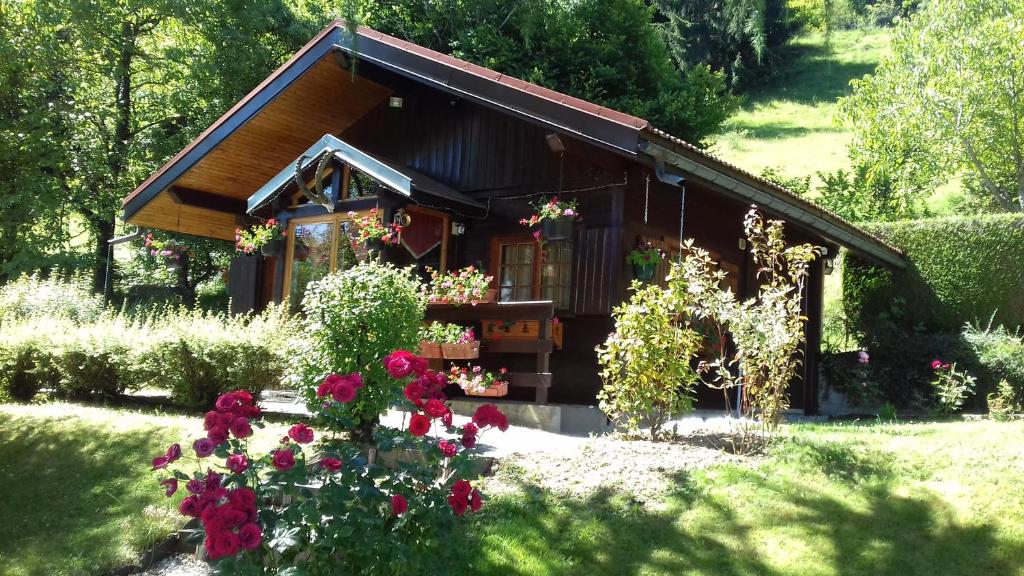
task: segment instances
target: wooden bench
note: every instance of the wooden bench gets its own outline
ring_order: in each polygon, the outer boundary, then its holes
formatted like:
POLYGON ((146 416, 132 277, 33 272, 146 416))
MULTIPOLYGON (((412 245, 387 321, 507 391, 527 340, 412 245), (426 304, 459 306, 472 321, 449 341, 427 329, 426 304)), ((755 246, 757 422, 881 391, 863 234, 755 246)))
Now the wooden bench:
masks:
MULTIPOLYGON (((545 405, 548 401, 548 391, 552 384, 549 362, 550 355, 554 347, 552 336, 551 322, 554 317, 554 303, 550 301, 532 301, 528 302, 486 303, 470 305, 429 304, 426 311, 426 320, 431 321, 480 324, 484 319, 512 322, 526 320, 539 321, 538 336, 536 340, 489 340, 482 342, 485 350, 492 353, 511 354, 530 354, 536 356, 536 372, 509 372, 508 377, 509 386, 535 388, 535 402, 545 405)), ((477 325, 478 333, 482 333, 482 327, 477 325)))

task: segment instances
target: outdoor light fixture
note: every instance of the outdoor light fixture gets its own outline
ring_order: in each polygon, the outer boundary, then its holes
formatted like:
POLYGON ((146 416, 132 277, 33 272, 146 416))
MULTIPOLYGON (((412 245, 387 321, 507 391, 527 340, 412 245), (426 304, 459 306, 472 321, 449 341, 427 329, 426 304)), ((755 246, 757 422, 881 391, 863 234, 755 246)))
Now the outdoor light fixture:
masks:
POLYGON ((741 250, 746 250, 746 239, 742 238, 741 238, 739 239, 738 240, 738 248, 741 250))
POLYGON ((823 264, 824 274, 828 275, 832 273, 835 268, 835 264, 836 258, 834 257, 825 259, 823 264))
POLYGON ((402 97, 391 96, 393 97, 389 97, 389 107, 396 108, 402 108, 404 101, 402 97))
POLYGON ((461 222, 452 222, 451 227, 451 234, 454 236, 462 236, 465 232, 465 223, 461 222))
POLYGON ((396 226, 403 227, 408 227, 412 221, 412 217, 403 209, 399 209, 394 216, 393 221, 396 226))
POLYGON ((545 139, 549 148, 553 153, 557 153, 559 154, 564 153, 565 149, 564 143, 561 141, 560 136, 556 133, 550 133, 545 136, 545 139))

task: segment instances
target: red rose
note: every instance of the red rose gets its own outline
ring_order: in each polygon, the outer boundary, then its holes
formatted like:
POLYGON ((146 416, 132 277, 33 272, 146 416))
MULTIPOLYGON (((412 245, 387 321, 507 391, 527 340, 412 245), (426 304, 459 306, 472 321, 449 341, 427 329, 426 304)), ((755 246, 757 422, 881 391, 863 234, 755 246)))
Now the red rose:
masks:
POLYGON ((152 470, 163 469, 168 465, 169 461, 166 455, 160 455, 152 459, 152 470))
POLYGON ((239 404, 243 406, 250 405, 253 403, 253 398, 250 392, 246 390, 237 390, 232 393, 239 404))
POLYGON ((202 458, 210 456, 216 450, 218 443, 208 438, 200 438, 194 442, 193 447, 198 457, 202 458))
POLYGON ((936 359, 932 361, 931 366, 932 370, 939 370, 942 366, 943 364, 941 360, 937 359, 936 359))
POLYGON ((248 514, 245 509, 229 504, 216 509, 217 515, 225 527, 236 527, 241 525, 246 522, 248 518, 248 514))
POLYGON ((347 376, 347 378, 350 383, 354 388, 358 389, 363 387, 364 383, 360 373, 352 373, 347 376))
POLYGON ((384 365, 389 375, 395 379, 400 379, 405 377, 412 373, 413 367, 412 363, 409 358, 409 353, 404 351, 397 351, 385 358, 384 365))
POLYGON ((167 451, 165 453, 168 463, 172 463, 180 458, 182 453, 181 448, 179 444, 175 443, 168 447, 167 451))
POLYGON ((471 494, 469 499, 471 510, 475 512, 479 511, 482 506, 482 501, 481 496, 479 490, 474 489, 471 494))
POLYGON ((448 497, 449 504, 456 516, 462 516, 465 512, 469 504, 467 498, 464 496, 457 496, 453 494, 448 497))
POLYGON ((457 445, 453 443, 446 440, 441 440, 438 445, 439 448, 444 457, 450 458, 454 457, 457 453, 457 445))
POLYGON ((214 446, 217 446, 227 441, 228 437, 228 429, 226 426, 222 427, 219 426, 212 429, 207 432, 207 438, 213 442, 214 446))
POLYGON ((318 387, 317 392, 317 397, 320 398, 330 394, 336 383, 340 381, 341 377, 336 374, 329 374, 318 387))
POLYGON ((278 471, 284 471, 293 467, 295 463, 294 456, 290 450, 277 450, 272 453, 272 464, 278 471))
POLYGON ((453 495, 464 497, 468 497, 472 490, 472 486, 470 482, 463 479, 460 479, 453 484, 451 491, 453 495))
POLYGON ((254 523, 247 523, 239 529, 238 535, 241 546, 246 550, 252 551, 258 549, 262 540, 262 535, 260 527, 254 523))
POLYGON ((211 490, 221 487, 222 475, 216 472, 208 471, 205 481, 206 490, 211 490))
POLYGON ((494 404, 483 404, 475 412, 472 420, 477 425, 481 427, 486 427, 490 426, 499 428, 502 431, 506 431, 509 425, 507 418, 494 404))
POLYGON ((244 454, 232 454, 227 457, 226 463, 226 467, 234 473, 239 474, 243 473, 248 467, 248 460, 244 454))
POLYGON ((229 498, 230 502, 235 505, 247 509, 251 509, 255 508, 256 500, 256 495, 252 488, 246 487, 242 487, 229 492, 229 498))
POLYGON ((442 423, 448 428, 452 427, 453 423, 453 416, 450 410, 441 417, 442 423))
POLYGON ((243 417, 237 417, 232 420, 229 429, 231 433, 237 438, 241 439, 246 438, 252 435, 252 429, 247 418, 243 417))
POLYGON ((192 517, 197 517, 200 512, 198 496, 191 495, 182 500, 179 506, 179 511, 182 515, 192 517))
POLYGON ((222 395, 216 400, 215 405, 216 410, 220 412, 231 412, 239 403, 237 396, 233 393, 229 393, 222 395))
POLYGON ((299 423, 289 429, 288 435, 299 444, 306 444, 311 443, 314 439, 314 431, 304 423, 299 423))
POLYGON ((461 442, 463 446, 467 449, 471 449, 475 447, 477 442, 477 438, 475 434, 464 433, 461 438, 461 442))
POLYGON ((160 482, 160 485, 166 486, 166 496, 169 497, 173 495, 177 491, 178 485, 178 480, 172 477, 164 480, 160 482))
POLYGON ((356 395, 356 390, 348 380, 339 380, 332 389, 331 394, 335 400, 341 403, 347 403, 352 401, 356 395))
POLYGON ((391 499, 391 503, 392 513, 396 516, 400 516, 407 511, 408 505, 407 501, 403 495, 399 494, 394 494, 391 499))
POLYGON ((425 393, 425 390, 421 384, 417 381, 413 381, 406 385, 404 392, 405 398, 417 406, 420 406, 422 402, 422 398, 425 393))
POLYGON ((426 402, 423 408, 428 415, 433 418, 440 418, 449 412, 448 407, 440 400, 433 398, 426 402))
POLYGON ((210 559, 214 560, 235 555, 240 550, 240 541, 238 536, 231 532, 224 531, 220 533, 207 536, 205 544, 210 559))
POLYGON ((319 463, 321 467, 332 472, 336 472, 341 469, 343 464, 341 460, 334 458, 329 457, 325 457, 320 459, 319 463))
POLYGON ((418 414, 413 414, 410 421, 409 430, 412 435, 420 437, 425 435, 430 429, 431 425, 431 421, 426 415, 418 414))

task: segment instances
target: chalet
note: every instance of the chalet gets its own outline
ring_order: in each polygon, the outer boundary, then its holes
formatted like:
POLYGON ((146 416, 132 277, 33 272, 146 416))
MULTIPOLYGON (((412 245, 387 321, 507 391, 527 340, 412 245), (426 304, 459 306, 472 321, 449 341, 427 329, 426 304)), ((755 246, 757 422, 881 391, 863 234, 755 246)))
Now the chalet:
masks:
MULTIPOLYGON (((228 287, 236 310, 257 309, 271 301, 299 303, 307 282, 338 268, 351 213, 377 207, 385 221, 404 220, 401 244, 384 249, 383 258, 397 264, 445 270, 474 264, 495 276, 498 303, 469 307, 430 306, 428 317, 475 324, 485 335, 481 362, 512 367, 511 397, 563 403, 592 403, 600 386, 594 349, 614 327, 610 311, 625 298, 634 273, 625 258, 640 239, 677 253, 684 235, 709 250, 729 274, 727 281, 740 296, 749 296, 757 285, 743 238, 742 219, 751 204, 787 222, 787 239, 826 247, 828 256, 815 262, 805 296, 808 324, 804 374, 790 388, 793 408, 815 412, 824 273, 841 246, 888 267, 905 265, 900 253, 870 234, 777 185, 746 172, 652 126, 645 120, 531 84, 371 30, 334 22, 124 199, 124 220, 139 226, 233 241, 237 227, 276 217, 289 228, 287 247, 274 257, 240 256, 232 263, 228 287), (531 213, 530 203, 551 195, 575 199, 582 217, 570 234, 539 243, 519 221, 531 213), (323 202, 312 202, 304 190, 321 190, 323 202)), ((712 408, 720 398, 710 392, 698 402, 712 408)))

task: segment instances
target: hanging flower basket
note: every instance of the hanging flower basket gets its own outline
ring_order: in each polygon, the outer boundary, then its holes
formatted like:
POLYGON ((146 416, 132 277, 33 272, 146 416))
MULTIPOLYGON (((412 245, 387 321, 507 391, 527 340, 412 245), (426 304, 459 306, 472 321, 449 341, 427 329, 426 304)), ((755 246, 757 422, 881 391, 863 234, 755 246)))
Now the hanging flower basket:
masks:
POLYGON ((505 397, 508 393, 508 383, 503 381, 491 385, 482 391, 478 391, 472 388, 465 390, 465 392, 468 396, 487 397, 505 397))
POLYGON ((373 254, 378 254, 384 249, 384 243, 381 239, 377 238, 375 239, 368 239, 364 241, 364 246, 367 252, 373 254))
POLYGON ((419 355, 425 358, 432 359, 439 359, 443 358, 442 349, 442 345, 439 343, 424 340, 420 342, 419 355))
POLYGON ((284 243, 283 239, 276 239, 268 242, 261 247, 261 252, 263 256, 268 257, 276 256, 281 253, 284 243))
POLYGON ((556 219, 546 219, 541 222, 541 228, 543 237, 549 240, 562 240, 571 238, 573 232, 574 218, 558 218, 556 219))
POLYGON ((166 257, 165 260, 165 266, 167 270, 177 270, 181 268, 181 263, 178 257, 166 257))
POLYGON ((442 343, 441 348, 442 354, 445 359, 456 360, 475 359, 479 357, 480 343, 478 339, 473 341, 457 343, 442 343))
POLYGON ((651 262, 652 263, 633 264, 634 277, 639 280, 648 281, 652 279, 657 267, 657 263, 651 262))

